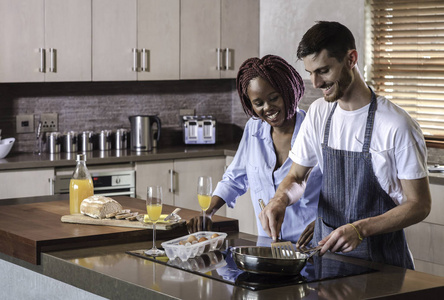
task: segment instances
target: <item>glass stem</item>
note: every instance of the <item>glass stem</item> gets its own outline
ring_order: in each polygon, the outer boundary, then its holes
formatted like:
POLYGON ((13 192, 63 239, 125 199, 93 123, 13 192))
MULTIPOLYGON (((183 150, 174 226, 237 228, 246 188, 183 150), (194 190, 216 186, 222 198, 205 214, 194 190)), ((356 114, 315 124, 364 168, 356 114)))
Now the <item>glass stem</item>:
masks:
POLYGON ((207 230, 206 229, 205 224, 205 210, 203 210, 203 231, 207 230))
POLYGON ((156 246, 156 223, 153 223, 153 245, 152 249, 157 249, 156 246))

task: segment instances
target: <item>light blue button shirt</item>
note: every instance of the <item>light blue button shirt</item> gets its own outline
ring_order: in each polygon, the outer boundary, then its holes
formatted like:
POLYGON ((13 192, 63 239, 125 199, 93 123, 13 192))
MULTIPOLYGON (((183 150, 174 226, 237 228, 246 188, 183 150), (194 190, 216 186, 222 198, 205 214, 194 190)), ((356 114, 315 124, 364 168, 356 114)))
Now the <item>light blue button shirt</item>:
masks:
MULTIPOLYGON (((288 173, 293 161, 289 157, 280 168, 273 172, 276 161, 276 156, 271 135, 271 126, 267 123, 260 120, 251 118, 246 124, 241 141, 235 155, 234 159, 224 174, 222 179, 218 184, 213 194, 222 198, 230 208, 234 208, 237 198, 246 193, 249 187, 253 206, 254 207, 259 236, 267 236, 260 223, 258 216, 261 210, 258 200, 263 199, 266 205, 274 195, 280 183, 288 173)), ((281 231, 281 239, 296 242, 300 235, 309 223, 315 220, 317 213, 317 207, 322 180, 322 174, 317 165, 312 171, 306 186, 306 191, 302 198, 295 204, 287 207, 281 231)), ((292 147, 305 115, 304 111, 298 110, 295 127, 291 142, 292 147)))

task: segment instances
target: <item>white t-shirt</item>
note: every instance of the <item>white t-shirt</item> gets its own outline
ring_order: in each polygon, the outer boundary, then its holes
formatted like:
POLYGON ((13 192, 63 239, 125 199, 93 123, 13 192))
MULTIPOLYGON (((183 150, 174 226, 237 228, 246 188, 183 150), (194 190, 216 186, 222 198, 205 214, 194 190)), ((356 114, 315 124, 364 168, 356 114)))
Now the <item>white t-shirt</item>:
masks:
MULTIPOLYGON (((370 150, 374 172, 381 186, 390 196, 396 204, 401 204, 404 199, 400 179, 405 179, 409 180, 422 178, 428 176, 427 165, 427 150, 422 132, 417 122, 410 117, 407 112, 384 97, 378 96, 374 123, 370 146, 370 150)), ((328 103, 322 97, 311 104, 289 156, 294 162, 303 166, 312 167, 318 163, 323 171, 323 164, 322 145, 324 137, 325 125, 334 103, 328 103)), ((342 110, 338 104, 332 117, 328 146, 334 149, 361 152, 363 144, 368 111, 370 104, 357 110, 351 111, 342 110)))

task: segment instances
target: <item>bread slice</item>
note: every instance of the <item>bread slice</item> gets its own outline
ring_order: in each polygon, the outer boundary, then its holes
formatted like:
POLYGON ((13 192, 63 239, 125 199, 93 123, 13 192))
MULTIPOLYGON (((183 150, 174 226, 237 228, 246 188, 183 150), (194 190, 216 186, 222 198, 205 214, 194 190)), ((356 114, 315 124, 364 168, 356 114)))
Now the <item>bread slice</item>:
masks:
POLYGON ((80 212, 91 217, 100 219, 105 218, 108 214, 120 212, 122 210, 122 206, 118 202, 111 198, 99 195, 93 195, 83 200, 80 207, 80 212))

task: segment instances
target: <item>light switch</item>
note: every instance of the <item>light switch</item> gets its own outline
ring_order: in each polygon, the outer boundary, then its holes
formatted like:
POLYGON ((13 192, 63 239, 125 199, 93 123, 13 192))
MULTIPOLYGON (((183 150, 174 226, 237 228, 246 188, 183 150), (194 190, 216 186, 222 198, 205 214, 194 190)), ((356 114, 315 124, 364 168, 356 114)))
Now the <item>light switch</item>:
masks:
POLYGON ((34 115, 32 114, 27 114, 25 115, 17 115, 16 118, 16 132, 19 133, 29 133, 34 132, 34 115))

